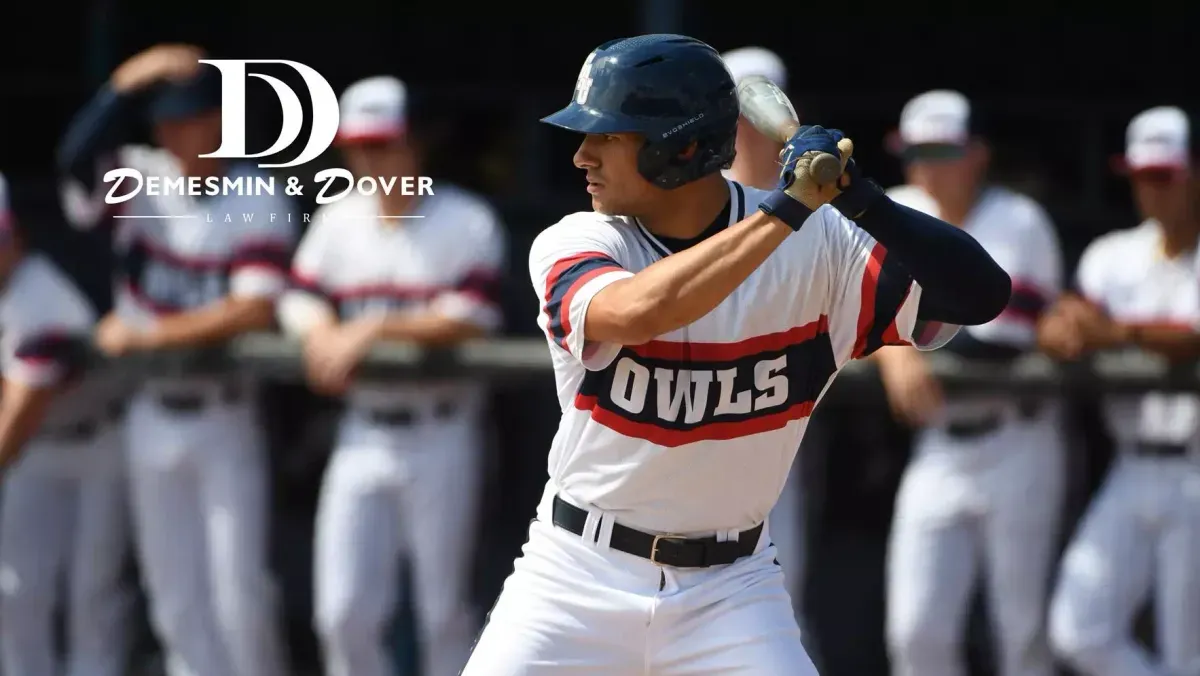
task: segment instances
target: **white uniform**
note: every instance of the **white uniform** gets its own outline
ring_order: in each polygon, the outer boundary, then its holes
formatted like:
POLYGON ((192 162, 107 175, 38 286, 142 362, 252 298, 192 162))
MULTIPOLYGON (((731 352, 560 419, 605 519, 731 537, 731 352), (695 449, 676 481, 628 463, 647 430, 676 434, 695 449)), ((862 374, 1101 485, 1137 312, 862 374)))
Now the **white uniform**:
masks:
MULTIPOLYGON (((1113 396, 1105 408, 1118 453, 1104 485, 1095 497, 1063 559, 1058 586, 1050 610, 1050 637, 1057 651, 1088 676, 1156 676, 1200 673, 1200 399, 1194 394, 1148 393, 1141 396, 1113 396), (1130 635, 1133 618, 1150 596, 1154 597, 1161 666, 1130 635)), ((1122 322, 1171 324, 1200 330, 1200 258, 1194 252, 1169 261, 1162 254, 1159 225, 1150 220, 1134 228, 1107 234, 1090 243, 1077 270, 1077 284, 1084 295, 1122 322)))
POLYGON ((0 649, 3 673, 15 676, 122 676, 126 673, 128 618, 132 593, 121 582, 129 535, 121 456, 119 393, 108 378, 83 374, 82 347, 90 337, 96 317, 89 303, 66 276, 41 254, 27 254, 14 271, 0 297, 0 370, 6 383, 19 383, 38 388, 66 388, 55 398, 37 435, 26 444, 21 456, 5 475, 0 510, 0 649), (54 618, 64 580, 67 639, 65 664, 57 657, 54 618))
MULTIPOLYGON (((565 663, 587 673, 720 674, 813 674, 764 523, 784 485, 812 409, 839 368, 883 345, 912 339, 921 290, 876 242, 829 207, 823 207, 710 313, 690 325, 638 346, 587 343, 582 326, 591 300, 604 286, 629 277, 669 254, 665 245, 634 220, 587 212, 570 215, 538 236, 530 253, 530 272, 554 364, 563 417, 549 455, 549 479, 527 542, 475 648, 465 675, 560 674, 565 663), (675 536, 709 539, 680 543, 675 536)), ((730 182, 729 224, 742 220, 767 194, 730 182)))
MULTIPOLYGON (((973 395, 951 397, 938 419, 916 434, 913 456, 899 487, 891 533, 887 571, 887 630, 893 675, 953 676, 967 673, 961 644, 973 593, 981 577, 985 582, 1000 676, 1050 676, 1054 668, 1044 637, 1045 604, 1056 554, 1065 484, 1065 450, 1058 402, 1040 399, 1022 401, 1010 396, 973 395)), ((1000 187, 987 187, 962 226, 1012 278, 1013 293, 1007 310, 986 325, 966 327, 944 348, 968 358, 1007 358, 1036 349, 1036 322, 1042 310, 1060 294, 1062 259, 1057 235, 1047 213, 1031 199, 1000 187)), ((920 187, 902 186, 888 191, 894 201, 939 217, 937 204, 920 187)))
MULTIPOLYGON (((146 378, 132 401, 128 419, 128 456, 137 549, 148 593, 153 626, 165 648, 170 676, 221 674, 237 676, 274 676, 282 670, 282 649, 276 619, 277 603, 268 561, 269 472, 253 377, 240 373, 226 376, 184 377, 169 375, 146 378)), ((114 238, 119 260, 114 312, 133 325, 148 326, 159 317, 201 308, 229 296, 272 298, 286 288, 288 263, 295 245, 300 218, 277 186, 277 196, 226 195, 201 198, 140 194, 121 205, 127 220, 118 221, 114 238)), ((166 151, 142 147, 124 147, 117 164, 139 170, 144 176, 180 177, 179 166, 166 151)), ((230 178, 263 176, 252 164, 232 167, 230 178)))
MULTIPOLYGON (((477 626, 469 597, 481 484, 485 386, 472 380, 373 382, 361 378, 348 394, 347 409, 324 477, 316 523, 315 598, 316 628, 325 648, 326 672, 332 676, 386 676, 395 672, 383 637, 397 602, 398 567, 402 556, 412 557, 416 612, 425 675, 442 676, 460 673, 477 626)), ((304 305, 316 302, 334 309, 343 321, 377 314, 434 312, 496 331, 502 319, 495 293, 505 260, 505 235, 494 209, 472 193, 443 184, 417 203, 411 221, 381 220, 376 198, 356 195, 320 209, 302 242, 292 266, 298 289, 285 297, 280 307, 283 324, 297 334, 306 330, 304 305)))
MULTIPOLYGON (((804 624, 802 595, 806 578, 807 549, 805 542, 807 536, 806 517, 804 506, 802 463, 797 461, 792 467, 787 481, 770 518, 772 543, 776 548, 780 565, 784 572, 785 586, 793 600, 799 621, 804 624)), ((753 76, 764 77, 786 91, 788 74, 785 64, 777 54, 762 47, 748 46, 727 51, 721 55, 736 83, 753 76)), ((777 167, 777 158, 765 156, 764 160, 777 167)), ((724 170, 726 179, 732 179, 730 170, 724 170)))

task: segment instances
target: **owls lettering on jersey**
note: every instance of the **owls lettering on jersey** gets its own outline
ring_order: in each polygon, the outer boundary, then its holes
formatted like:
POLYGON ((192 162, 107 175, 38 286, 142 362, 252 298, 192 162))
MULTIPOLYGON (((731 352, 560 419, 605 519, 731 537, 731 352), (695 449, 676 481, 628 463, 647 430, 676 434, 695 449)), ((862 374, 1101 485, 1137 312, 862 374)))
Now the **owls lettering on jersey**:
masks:
MULTIPOLYGON (((1076 272, 1076 284, 1080 293, 1120 321, 1138 324, 1168 325, 1191 330, 1200 330, 1200 258, 1191 253, 1172 260, 1163 255, 1161 232, 1157 222, 1148 220, 1135 227, 1106 234, 1093 241, 1084 251, 1076 272)), ((1200 397, 1189 394, 1151 393, 1139 396, 1113 396, 1107 402, 1110 430, 1118 441, 1127 444, 1138 442, 1181 444, 1200 444, 1200 397)))
POLYGON ((505 235, 497 215, 487 203, 467 191, 442 185, 434 196, 423 198, 413 214, 422 218, 399 220, 380 219, 377 198, 355 195, 330 205, 315 213, 312 226, 303 239, 291 266, 294 289, 331 304, 342 319, 399 311, 434 311, 493 330, 500 326, 499 285, 506 253, 505 235))
MULTIPOLYGON (((549 457, 550 485, 582 503, 613 511, 630 526, 683 534, 752 528, 766 518, 781 489, 812 410, 839 368, 886 345, 912 342, 921 289, 881 246, 829 206, 817 212, 719 306, 697 322, 638 346, 595 344, 584 339, 583 323, 591 300, 607 285, 629 277, 669 254, 667 248, 635 220, 586 212, 570 215, 537 236, 530 253, 530 278, 541 299, 538 321, 548 337, 563 415, 549 457)), ((743 219, 766 195, 730 181, 729 226, 743 219)))

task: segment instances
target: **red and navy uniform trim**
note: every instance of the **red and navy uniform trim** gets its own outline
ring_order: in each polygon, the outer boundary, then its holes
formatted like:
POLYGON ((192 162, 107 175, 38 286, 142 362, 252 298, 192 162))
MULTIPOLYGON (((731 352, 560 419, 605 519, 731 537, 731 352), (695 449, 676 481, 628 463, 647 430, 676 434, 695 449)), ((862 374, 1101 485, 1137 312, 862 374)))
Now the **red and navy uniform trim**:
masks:
POLYGON ((1012 291, 1009 303, 1001 316, 1030 323, 1036 323, 1049 305, 1048 297, 1038 286, 1030 282, 1017 279, 1013 279, 1012 284, 1012 291))
POLYGON ((730 343, 709 343, 652 341, 641 345, 624 347, 608 368, 586 372, 574 402, 575 409, 589 411, 592 420, 623 435, 671 448, 701 441, 728 440, 780 429, 792 421, 809 417, 821 392, 837 371, 826 316, 817 320, 789 330, 730 343), (693 377, 681 385, 688 388, 707 387, 702 415, 697 422, 686 421, 687 397, 683 399, 674 420, 666 420, 658 405, 664 389, 675 399, 681 371, 710 371, 713 377, 698 385, 693 377), (644 401, 636 413, 613 402, 614 377, 625 359, 632 360, 642 372, 649 372, 644 401), (786 393, 772 387, 762 390, 764 364, 770 364, 769 377, 786 379, 786 393), (744 397, 739 411, 719 413, 715 409, 731 395, 744 397), (723 383, 717 373, 733 371, 731 383, 723 383), (670 371, 670 382, 660 382, 658 369, 670 371), (761 403, 767 398, 772 399, 769 405, 761 403))
POLYGON ((549 320, 547 330, 554 343, 567 350, 567 339, 572 329, 570 322, 570 306, 575 294, 588 282, 605 273, 624 269, 607 254, 592 251, 580 253, 561 259, 552 266, 546 281, 545 298, 545 311, 549 320))
POLYGON ((81 375, 87 366, 88 354, 88 342, 83 337, 58 330, 52 330, 29 336, 20 341, 15 348, 14 355, 17 360, 38 368, 51 367, 61 369, 61 380, 71 380, 81 375))
POLYGON ((861 283, 861 303, 858 321, 857 338, 851 357, 857 359, 867 357, 886 345, 908 344, 900 336, 896 322, 898 313, 911 292, 913 278, 895 256, 891 256, 882 244, 876 243, 869 255, 861 283))

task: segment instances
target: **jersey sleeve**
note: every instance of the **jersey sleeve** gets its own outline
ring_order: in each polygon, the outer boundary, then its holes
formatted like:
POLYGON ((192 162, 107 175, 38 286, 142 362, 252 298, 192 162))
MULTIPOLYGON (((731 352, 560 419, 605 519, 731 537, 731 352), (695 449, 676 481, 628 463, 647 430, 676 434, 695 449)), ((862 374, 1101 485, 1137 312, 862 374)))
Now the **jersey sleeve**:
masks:
POLYGON ((336 311, 327 275, 328 262, 331 254, 328 228, 324 219, 315 218, 302 237, 290 263, 286 290, 281 294, 277 308, 277 316, 282 330, 292 335, 302 335, 322 317, 336 311))
POLYGON ((432 310, 440 315, 475 324, 488 331, 500 329, 503 319, 500 302, 501 282, 507 259, 507 242, 503 226, 496 214, 490 209, 480 209, 468 225, 462 244, 468 251, 461 265, 463 272, 452 286, 438 294, 432 301, 432 310))
POLYGON ((602 370, 613 360, 622 347, 617 344, 597 343, 586 341, 584 325, 589 305, 596 294, 612 283, 633 276, 619 262, 619 247, 615 237, 588 223, 565 220, 541 233, 535 240, 528 256, 532 284, 541 301, 538 322, 554 349, 564 351, 590 370, 602 370))
POLYGON ((5 379, 38 388, 59 386, 79 376, 86 366, 88 353, 87 349, 94 323, 94 316, 85 299, 64 281, 60 284, 41 279, 33 279, 21 289, 13 289, 20 293, 5 310, 0 368, 5 379))
POLYGON ((1012 262, 1006 267, 1012 281, 1010 301, 1000 316, 989 323, 970 329, 976 337, 990 342, 1021 347, 1032 345, 1036 340, 1036 328, 1041 315, 1061 293, 1063 285, 1062 254, 1058 235, 1048 215, 1038 205, 1026 204, 1020 207, 1008 222, 1012 231, 1018 235, 1010 245, 1015 248, 1002 258, 1012 262))
POLYGON ((852 360, 866 358, 886 345, 910 345, 922 350, 933 350, 945 345, 960 327, 934 322, 919 321, 917 315, 922 289, 895 256, 890 255, 885 247, 834 209, 826 208, 820 221, 823 231, 827 265, 831 278, 831 306, 829 312, 829 329, 836 362, 839 368, 852 360))
POLYGON ((245 228, 243 236, 239 238, 232 254, 230 266, 230 291, 233 296, 243 297, 275 298, 288 287, 290 262, 296 243, 298 229, 291 216, 290 203, 281 200, 264 199, 253 213, 251 222, 238 225, 245 228))

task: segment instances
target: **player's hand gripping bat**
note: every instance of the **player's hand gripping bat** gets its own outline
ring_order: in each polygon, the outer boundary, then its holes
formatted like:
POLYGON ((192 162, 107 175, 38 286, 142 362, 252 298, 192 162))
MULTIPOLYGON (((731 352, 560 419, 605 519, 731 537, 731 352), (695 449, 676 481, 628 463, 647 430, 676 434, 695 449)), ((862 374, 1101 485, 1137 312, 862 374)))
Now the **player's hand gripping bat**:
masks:
MULTIPOLYGON (((744 79, 737 85, 737 94, 742 115, 763 134, 785 145, 800 126, 796 112, 788 98, 774 83, 762 76, 752 76, 744 79)), ((807 166, 807 176, 802 175, 803 166, 797 168, 797 183, 807 178, 820 187, 836 184, 853 151, 853 142, 844 137, 838 144, 843 157, 839 158, 827 153, 817 153, 807 166)))

